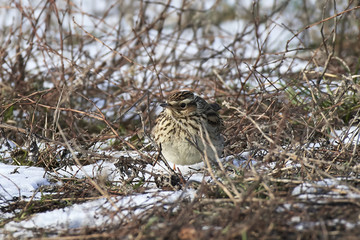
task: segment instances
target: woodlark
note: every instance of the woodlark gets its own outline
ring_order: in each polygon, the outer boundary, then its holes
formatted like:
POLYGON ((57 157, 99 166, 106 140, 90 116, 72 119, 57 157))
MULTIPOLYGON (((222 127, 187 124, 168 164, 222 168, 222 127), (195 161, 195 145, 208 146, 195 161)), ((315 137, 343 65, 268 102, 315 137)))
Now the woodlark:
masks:
POLYGON ((159 104, 165 109, 160 114, 156 120, 156 124, 152 131, 155 141, 160 148, 163 156, 166 160, 175 164, 184 165, 190 165, 201 162, 206 157, 212 161, 216 161, 216 157, 220 156, 223 150, 224 142, 223 138, 220 134, 223 128, 223 123, 222 119, 217 112, 221 107, 216 103, 210 104, 206 102, 203 98, 196 96, 191 91, 179 91, 169 96, 166 103, 159 104))

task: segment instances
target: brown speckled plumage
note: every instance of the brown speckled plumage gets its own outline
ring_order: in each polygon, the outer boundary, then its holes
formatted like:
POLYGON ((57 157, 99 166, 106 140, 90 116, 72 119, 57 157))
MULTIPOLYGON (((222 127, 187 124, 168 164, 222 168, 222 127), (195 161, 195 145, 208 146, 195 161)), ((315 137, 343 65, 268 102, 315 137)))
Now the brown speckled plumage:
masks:
POLYGON ((166 160, 179 165, 188 165, 197 163, 202 161, 205 154, 212 162, 221 155, 223 148, 223 138, 220 134, 223 128, 223 122, 217 111, 221 108, 216 104, 208 104, 203 98, 196 96, 190 91, 179 91, 169 96, 166 103, 160 105, 165 108, 158 117, 152 132, 155 142, 161 147, 162 153, 166 160), (216 152, 214 152, 212 146, 216 148, 216 152))

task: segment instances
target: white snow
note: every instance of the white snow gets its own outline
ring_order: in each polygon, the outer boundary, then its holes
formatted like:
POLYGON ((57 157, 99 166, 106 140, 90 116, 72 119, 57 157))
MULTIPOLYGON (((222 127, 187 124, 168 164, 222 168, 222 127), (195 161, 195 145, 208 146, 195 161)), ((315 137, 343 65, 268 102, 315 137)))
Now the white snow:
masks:
POLYGON ((320 181, 309 182, 305 182, 299 185, 292 190, 292 195, 296 196, 301 199, 310 200, 308 201, 325 202, 330 201, 333 199, 360 199, 360 191, 355 192, 346 185, 346 181, 352 180, 351 178, 347 179, 339 178, 332 179, 324 179, 320 181))
POLYGON ((352 126, 348 128, 338 129, 340 130, 333 130, 335 131, 331 133, 331 135, 333 138, 331 141, 332 143, 337 144, 340 142, 341 142, 345 144, 352 143, 358 145, 359 143, 360 138, 359 131, 359 127, 357 126, 352 126))
MULTIPOLYGON (((49 233, 53 232, 57 233, 80 230, 84 228, 103 227, 126 220, 131 220, 132 217, 157 206, 166 207, 170 204, 175 202, 181 198, 193 199, 196 195, 196 191, 192 189, 173 191, 158 190, 153 182, 149 182, 144 185, 149 189, 142 193, 124 196, 100 197, 99 199, 91 200, 60 209, 34 214, 29 219, 18 222, 12 221, 4 225, 0 232, 0 238, 10 235, 15 238, 28 238, 35 237, 36 229, 41 229, 49 233)), ((54 182, 56 179, 64 177, 78 178, 82 179, 88 177, 93 178, 104 177, 108 180, 122 182, 126 177, 122 176, 114 163, 107 161, 98 161, 96 163, 84 166, 75 166, 65 167, 56 171, 46 172, 43 168, 39 167, 14 166, 0 163, 0 186, 1 202, 2 206, 18 200, 28 200, 32 197, 36 200, 40 199, 41 195, 38 191, 41 186, 60 183, 51 183, 50 179, 54 182)), ((204 181, 204 164, 196 164, 192 166, 176 166, 177 170, 181 169, 182 174, 189 180, 198 181, 204 181)), ((153 166, 149 164, 146 167, 146 171, 153 173, 169 173, 164 163, 160 162, 153 166)), ((135 152, 121 152, 115 152, 115 155, 139 160, 140 156, 135 152)), ((4 219, 14 217, 14 214, 5 213, 1 213, 1 218, 4 219)), ((144 179, 151 179, 151 174, 145 174, 144 179)), ((211 178, 206 177, 206 181, 211 178)))
MULTIPOLYGON (((64 233, 81 231, 85 228, 93 228, 111 226, 120 222, 129 221, 134 217, 139 217, 143 213, 157 207, 167 208, 172 203, 185 198, 191 201, 196 196, 197 191, 193 189, 170 191, 158 189, 153 181, 143 183, 147 190, 141 193, 128 194, 124 196, 104 196, 81 203, 74 204, 68 207, 34 214, 29 218, 18 222, 10 221, 0 229, 0 239, 10 235, 14 238, 26 238, 37 237, 36 233, 40 229, 48 233, 56 235, 64 233)), ((28 200, 33 197, 40 200, 41 194, 37 192, 42 185, 59 184, 53 181, 60 177, 74 177, 82 179, 87 177, 94 178, 102 178, 122 184, 127 177, 121 174, 113 162, 102 160, 86 166, 75 166, 67 167, 51 172, 46 172, 43 168, 37 167, 14 166, 0 163, 0 186, 1 202, 3 206, 19 199, 28 200)), ((301 183, 293 189, 292 195, 299 199, 323 203, 336 199, 360 199, 360 194, 345 184, 352 179, 335 178, 301 183)), ((183 174, 186 179, 200 182, 205 181, 212 181, 211 177, 204 175, 204 162, 190 166, 174 166, 183 174)), ((246 152, 237 156, 228 156, 222 160, 224 164, 231 164, 246 169, 245 163, 249 162, 252 167, 258 164, 253 160, 249 161, 250 153, 246 152)), ((148 180, 152 178, 151 173, 171 173, 161 161, 154 165, 147 164, 145 168, 148 173, 143 174, 144 179, 148 180)), ((295 216, 290 221, 300 230, 316 226, 317 222, 303 222, 301 217, 295 216)), ((134 151, 110 152, 115 156, 129 157, 133 160, 141 159, 140 155, 134 151)), ((288 211, 293 207, 302 207, 298 204, 285 204, 276 211, 280 212, 288 211)), ((337 221, 349 228, 357 227, 352 223, 334 219, 328 224, 335 224, 337 221)), ((15 216, 8 213, 1 213, 1 219, 11 218, 15 216)), ((98 146, 98 151, 108 155, 101 147, 107 148, 105 144, 98 146)), ((286 166, 293 167, 299 167, 290 162, 286 166)), ((271 171, 272 167, 270 162, 266 168, 271 171)), ((263 165, 259 168, 266 171, 263 165)), ((154 151, 148 154, 155 155, 154 151)))
POLYGON ((35 194, 35 199, 39 198, 39 193, 36 193, 36 191, 39 187, 51 184, 45 176, 45 171, 43 168, 35 167, 17 166, 7 165, 3 163, 0 163, 0 206, 12 200, 17 200, 29 198, 35 194))
POLYGON ((87 227, 105 227, 108 225, 115 224, 120 221, 129 220, 135 215, 137 215, 151 208, 158 206, 164 207, 180 198, 188 198, 192 199, 193 194, 190 192, 189 194, 185 194, 181 191, 151 191, 151 192, 122 197, 112 197, 109 199, 103 198, 79 204, 75 204, 69 207, 36 214, 27 220, 19 222, 11 222, 5 225, 3 231, 9 233, 13 233, 13 237, 18 238, 33 237, 33 229, 41 229, 49 231, 56 230, 57 234, 71 230, 84 228, 87 227))

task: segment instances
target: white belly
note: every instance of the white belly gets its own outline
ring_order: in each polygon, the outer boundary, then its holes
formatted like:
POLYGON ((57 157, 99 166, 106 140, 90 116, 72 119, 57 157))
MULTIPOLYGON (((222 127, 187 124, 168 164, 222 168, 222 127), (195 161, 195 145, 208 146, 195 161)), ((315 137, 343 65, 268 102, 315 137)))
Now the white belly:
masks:
MULTIPOLYGON (((175 143, 173 141, 163 142, 161 145, 161 150, 163 155, 166 160, 172 163, 182 165, 190 165, 202 162, 205 156, 204 151, 204 145, 201 140, 197 142, 197 147, 196 147, 186 139, 175 143)), ((218 154, 220 155, 222 151, 221 147, 220 152, 215 154, 209 144, 206 150, 207 156, 210 161, 216 161, 216 155, 218 154)))

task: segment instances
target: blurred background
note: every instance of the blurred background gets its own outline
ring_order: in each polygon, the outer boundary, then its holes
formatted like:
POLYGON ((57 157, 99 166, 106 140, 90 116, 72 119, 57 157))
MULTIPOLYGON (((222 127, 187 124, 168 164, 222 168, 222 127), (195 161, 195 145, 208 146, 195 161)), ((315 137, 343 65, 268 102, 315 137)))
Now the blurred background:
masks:
MULTIPOLYGON (((221 111, 226 123, 227 154, 237 154, 244 150, 259 148, 268 150, 277 146, 293 148, 319 136, 326 139, 336 123, 338 127, 354 125, 359 108, 358 82, 359 66, 359 1, 315 1, 311 0, 279 1, 148 1, 144 0, 74 1, 44 1, 1 1, 0 6, 0 108, 1 122, 47 138, 62 141, 59 132, 59 126, 68 139, 83 145, 119 136, 134 138, 141 144, 143 136, 148 134, 159 111, 158 104, 172 91, 182 89, 192 90, 209 101, 216 102, 223 106, 221 111), (274 140, 272 147, 260 131, 259 127, 274 140), (260 125, 255 127, 249 120, 249 116, 260 125), (111 128, 115 131, 102 131, 111 128)), ((4 137, 13 140, 21 146, 29 136, 12 130, 8 126, 1 131, 4 137)))

